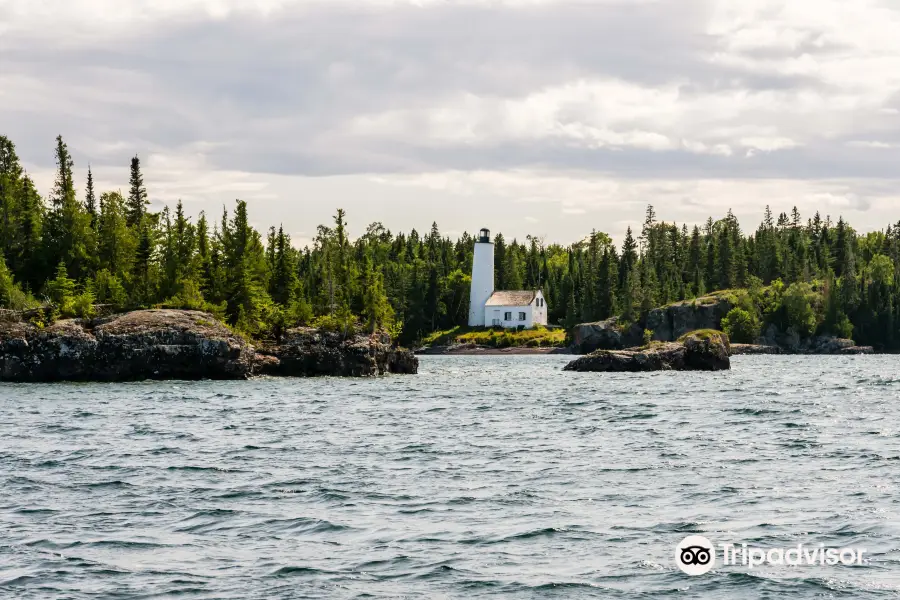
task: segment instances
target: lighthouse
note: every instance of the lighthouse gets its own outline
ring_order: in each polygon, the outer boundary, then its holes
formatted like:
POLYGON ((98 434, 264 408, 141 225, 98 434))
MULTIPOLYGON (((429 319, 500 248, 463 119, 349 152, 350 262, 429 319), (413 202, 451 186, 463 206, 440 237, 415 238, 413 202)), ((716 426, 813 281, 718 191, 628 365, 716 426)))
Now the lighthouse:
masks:
POLYGON ((490 231, 483 227, 475 241, 471 282, 469 317, 468 322, 470 327, 531 328, 540 325, 546 326, 548 322, 548 310, 545 299, 541 290, 514 290, 494 291, 494 247, 490 239, 490 231))
POLYGON ((474 245, 474 249, 471 282, 469 320, 468 321, 469 326, 485 326, 485 306, 494 291, 494 246, 490 239, 490 233, 488 229, 481 229, 474 245))

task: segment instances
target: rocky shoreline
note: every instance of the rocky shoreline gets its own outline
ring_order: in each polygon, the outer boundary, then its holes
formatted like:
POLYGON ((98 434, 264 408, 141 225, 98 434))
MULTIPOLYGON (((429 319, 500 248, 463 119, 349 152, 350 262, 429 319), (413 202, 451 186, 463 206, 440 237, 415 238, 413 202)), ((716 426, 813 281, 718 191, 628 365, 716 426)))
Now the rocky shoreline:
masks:
POLYGON ((876 353, 872 346, 856 346, 852 340, 845 340, 838 338, 832 338, 837 345, 826 348, 818 348, 805 351, 801 350, 790 350, 774 345, 748 344, 731 344, 731 355, 870 355, 876 353))
POLYGON ((365 377, 394 373, 417 373, 418 360, 410 351, 393 347, 388 336, 355 334, 347 336, 305 328, 292 329, 286 332, 278 343, 256 348, 208 313, 186 310, 157 309, 128 312, 91 320, 67 319, 42 327, 27 321, 0 320, 0 381, 30 382, 77 381, 128 381, 148 379, 246 379, 255 375, 271 375, 300 377, 324 375, 365 377))
POLYGON ((562 347, 507 347, 503 348, 474 344, 457 344, 453 345, 447 345, 424 347, 415 350, 415 355, 457 355, 461 356, 496 355, 537 355, 560 354, 572 354, 571 348, 562 347))

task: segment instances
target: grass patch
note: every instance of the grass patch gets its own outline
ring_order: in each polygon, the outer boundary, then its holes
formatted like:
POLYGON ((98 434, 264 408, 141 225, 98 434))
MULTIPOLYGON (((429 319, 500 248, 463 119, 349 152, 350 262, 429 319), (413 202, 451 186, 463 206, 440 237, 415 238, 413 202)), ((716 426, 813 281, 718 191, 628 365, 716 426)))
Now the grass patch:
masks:
POLYGON ((433 332, 425 337, 422 341, 425 346, 439 346, 457 344, 475 344, 493 347, 562 347, 566 345, 566 337, 565 330, 561 328, 549 328, 541 326, 520 331, 498 328, 466 327, 458 326, 448 330, 433 332))
POLYGON ((684 342, 687 338, 692 336, 697 337, 702 340, 707 340, 715 338, 722 339, 728 339, 728 336, 724 333, 720 331, 712 329, 700 329, 702 330, 697 330, 686 333, 679 338, 677 342, 684 342))

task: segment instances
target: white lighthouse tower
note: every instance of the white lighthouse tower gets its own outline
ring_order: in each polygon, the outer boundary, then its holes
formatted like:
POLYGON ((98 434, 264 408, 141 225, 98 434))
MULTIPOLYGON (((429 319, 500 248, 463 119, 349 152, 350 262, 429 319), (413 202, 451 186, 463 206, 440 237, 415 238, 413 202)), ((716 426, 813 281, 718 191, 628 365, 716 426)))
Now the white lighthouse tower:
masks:
POLYGON ((485 305, 494 292, 494 246, 490 239, 490 232, 486 229, 481 229, 474 245, 474 251, 471 282, 469 320, 469 326, 485 326, 485 305))

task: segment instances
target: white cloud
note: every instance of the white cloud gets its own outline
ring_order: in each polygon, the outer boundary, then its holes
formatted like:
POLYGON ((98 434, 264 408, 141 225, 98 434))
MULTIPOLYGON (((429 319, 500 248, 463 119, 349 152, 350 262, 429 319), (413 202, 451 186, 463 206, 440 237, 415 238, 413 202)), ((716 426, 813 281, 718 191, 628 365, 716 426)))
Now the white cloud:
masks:
POLYGON ((877 141, 859 140, 853 140, 848 142, 847 141, 847 146, 854 148, 877 149, 896 149, 900 148, 900 143, 893 143, 877 141))
POLYGON ((64 133, 82 170, 90 161, 103 187, 125 187, 128 158, 141 154, 154 197, 214 210, 240 196, 253 200, 263 223, 281 220, 303 239, 339 205, 363 220, 378 218, 390 227, 427 227, 433 219, 451 230, 470 230, 489 223, 468 223, 471 213, 515 227, 519 236, 536 227, 560 242, 582 235, 585 222, 615 234, 651 201, 670 219, 694 222, 732 208, 740 215, 760 215, 766 202, 776 209, 847 213, 859 228, 892 221, 900 141, 900 10, 879 0, 663 0, 473 0, 70 0, 66 2, 0 0, 0 121, 46 192, 50 188, 53 136, 64 133), (522 207, 527 216, 507 217, 522 207))

